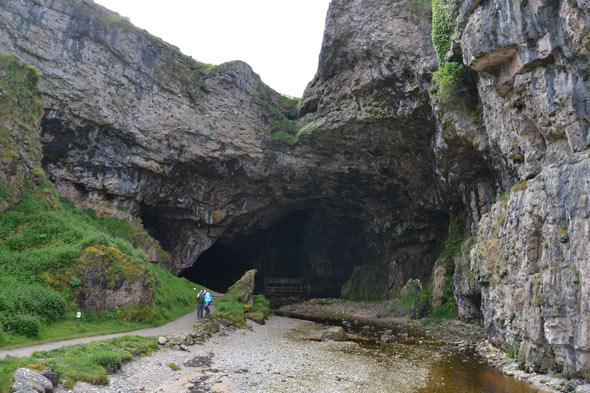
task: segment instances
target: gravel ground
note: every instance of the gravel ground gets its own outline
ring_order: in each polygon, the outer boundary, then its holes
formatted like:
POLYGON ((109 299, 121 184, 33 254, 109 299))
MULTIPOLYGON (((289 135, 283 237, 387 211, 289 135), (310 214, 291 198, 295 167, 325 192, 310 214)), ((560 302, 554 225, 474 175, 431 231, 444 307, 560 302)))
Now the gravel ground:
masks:
POLYGON ((166 349, 128 363, 116 374, 112 376, 109 386, 95 386, 79 382, 72 390, 58 388, 57 393, 73 392, 78 393, 102 392, 107 393, 149 392, 177 393, 226 392, 260 393, 265 392, 393 392, 410 392, 422 386, 426 381, 429 364, 437 358, 431 351, 416 348, 409 350, 402 345, 387 356, 381 356, 352 342, 320 342, 319 337, 327 327, 311 322, 275 316, 270 318, 264 326, 253 325, 251 330, 236 330, 224 336, 215 336, 204 344, 191 346, 185 351, 166 349), (178 365, 181 370, 173 371, 169 366, 170 362, 178 365))

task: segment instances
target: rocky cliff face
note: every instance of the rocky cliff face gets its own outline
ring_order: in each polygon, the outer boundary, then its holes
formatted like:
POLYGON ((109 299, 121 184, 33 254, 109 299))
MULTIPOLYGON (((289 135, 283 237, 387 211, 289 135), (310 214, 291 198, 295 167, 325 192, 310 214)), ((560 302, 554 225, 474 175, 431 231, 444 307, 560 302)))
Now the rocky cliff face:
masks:
MULTIPOLYGON (((214 244, 228 244, 270 227, 294 210, 320 209, 310 223, 328 229, 322 237, 309 236, 300 259, 304 274, 350 276, 353 267, 371 262, 373 267, 357 269, 352 291, 363 292, 362 297, 383 297, 412 277, 427 278, 445 233, 448 221, 441 184, 432 166, 435 125, 427 94, 429 76, 435 65, 430 41, 428 12, 417 12, 409 3, 392 5, 387 1, 332 2, 320 69, 305 95, 297 120, 297 102, 274 93, 245 63, 236 62, 215 66, 201 64, 132 25, 123 18, 91 2, 82 0, 32 1, 16 0, 0 3, 0 51, 14 53, 43 72, 41 87, 45 104, 42 138, 45 168, 62 196, 130 209, 175 257, 169 268, 177 273, 193 265, 200 254, 214 244), (376 268, 386 274, 372 275, 376 268), (390 39, 401 32, 403 39, 390 39)), ((259 262, 268 266, 281 261, 259 262)))
MULTIPOLYGON (((43 72, 41 90, 46 103, 42 136, 45 168, 64 196, 130 209, 175 257, 168 267, 177 273, 191 266, 205 250, 223 245, 225 252, 249 256, 249 264, 263 274, 296 273, 349 279, 343 289, 349 297, 386 297, 411 278, 428 279, 446 236, 450 217, 464 210, 466 242, 456 260, 453 287, 462 318, 483 321, 495 343, 520 348, 519 359, 524 367, 590 376, 590 302, 588 294, 588 199, 589 93, 589 4, 582 1, 443 0, 455 29, 447 59, 467 66, 460 95, 447 99, 428 89, 437 63, 431 40, 430 9, 422 1, 332 0, 318 71, 299 104, 270 90, 246 64, 237 62, 216 66, 200 64, 109 11, 84 0, 28 1, 0 2, 0 51, 14 53, 43 72), (282 229, 281 220, 299 229, 297 243, 282 229), (289 255, 280 252, 287 247, 297 250, 289 255)), ((439 292, 444 278, 436 278, 439 292)))
MULTIPOLYGON (((590 359, 589 301, 586 280, 588 273, 588 171, 588 109, 590 90, 588 79, 588 3, 565 0, 516 2, 510 1, 457 1, 453 7, 457 25, 451 56, 460 57, 465 65, 477 72, 477 85, 482 122, 470 121, 462 128, 459 121, 441 122, 441 133, 457 139, 456 130, 471 127, 471 139, 460 148, 477 153, 499 193, 508 190, 493 203, 481 204, 479 219, 474 222, 473 237, 463 249, 463 255, 456 263, 455 290, 464 318, 478 318, 480 312, 492 338, 501 345, 520 346, 519 359, 523 366, 539 371, 553 369, 568 375, 589 375, 590 359)), ((465 110, 455 110, 454 118, 465 118, 465 110)), ((466 176, 464 184, 475 181, 466 176)), ((471 204, 471 216, 477 216, 471 204)))
POLYGON ((43 180, 45 176, 41 167, 40 122, 43 110, 39 91, 37 86, 39 79, 38 71, 34 68, 23 64, 14 56, 0 53, 0 212, 5 211, 10 205, 19 201, 27 187, 27 183, 43 180))

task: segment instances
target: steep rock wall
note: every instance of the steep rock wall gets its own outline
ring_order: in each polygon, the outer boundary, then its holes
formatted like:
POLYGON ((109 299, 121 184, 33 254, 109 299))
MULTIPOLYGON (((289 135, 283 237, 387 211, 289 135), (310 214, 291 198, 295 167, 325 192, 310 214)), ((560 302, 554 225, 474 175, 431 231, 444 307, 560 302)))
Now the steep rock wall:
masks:
MULTIPOLYGON (((354 264, 376 263, 387 271, 378 290, 369 296, 383 297, 412 277, 428 278, 447 225, 444 192, 432 165, 431 143, 436 130, 426 90, 434 65, 428 11, 414 9, 412 3, 381 1, 332 2, 318 76, 310 85, 301 104, 300 119, 296 119, 296 103, 267 88, 249 66, 239 61, 213 67, 196 62, 117 15, 87 0, 15 0, 0 3, 0 50, 13 53, 39 68, 43 75, 40 87, 46 103, 42 137, 45 168, 62 196, 129 208, 175 257, 169 268, 177 273, 192 265, 200 254, 217 241, 226 243, 277 222, 290 211, 318 207, 325 211, 331 222, 346 227, 353 221, 363 247, 348 253, 360 256, 354 264)), ((353 244, 344 236, 340 244, 353 244)))
POLYGON ((39 79, 38 71, 34 68, 23 64, 14 56, 0 53, 0 213, 21 199, 27 187, 27 183, 43 180, 45 176, 41 167, 40 122, 43 111, 43 105, 41 101, 41 94, 37 86, 39 79))
MULTIPOLYGON (((589 376, 588 288, 584 280, 588 267, 587 232, 588 222, 588 154, 584 151, 590 144, 588 137, 590 85, 588 81, 588 4, 574 1, 530 1, 522 2, 495 0, 491 1, 456 1, 453 13, 457 26, 451 56, 461 56, 464 64, 477 73, 477 86, 482 123, 450 121, 450 125, 441 124, 441 133, 458 139, 457 129, 471 128, 471 139, 460 148, 478 152, 491 181, 490 200, 478 208, 484 213, 474 222, 472 235, 456 265, 455 292, 462 316, 467 319, 482 318, 495 343, 520 347, 519 360, 524 367, 538 371, 557 370, 569 376, 578 375, 589 376)), ((466 185, 478 181, 464 175, 466 185)), ((475 204, 466 204, 473 218, 475 204)))

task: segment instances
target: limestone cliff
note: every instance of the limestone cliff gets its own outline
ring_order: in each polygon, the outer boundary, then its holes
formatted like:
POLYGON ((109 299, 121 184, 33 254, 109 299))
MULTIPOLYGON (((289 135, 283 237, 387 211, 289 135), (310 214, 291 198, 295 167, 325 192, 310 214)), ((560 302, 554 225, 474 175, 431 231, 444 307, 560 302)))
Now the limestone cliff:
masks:
POLYGON ((587 284, 589 253, 587 242, 589 217, 588 210, 588 145, 590 83, 588 85, 588 4, 578 1, 471 1, 456 1, 452 10, 452 18, 457 21, 451 49, 446 58, 461 61, 476 73, 479 114, 482 118, 461 122, 469 111, 457 107, 439 110, 441 139, 457 140, 462 132, 471 136, 462 140, 459 149, 479 156, 479 166, 485 168, 485 176, 479 179, 470 178, 468 170, 460 173, 457 188, 469 189, 470 185, 485 180, 488 195, 497 196, 477 204, 463 198, 473 218, 473 236, 465 246, 456 266, 455 290, 464 318, 478 318, 480 312, 493 340, 499 344, 520 347, 519 360, 523 366, 537 371, 556 370, 568 375, 590 376, 590 307, 587 284))
POLYGON ((41 167, 40 122, 43 110, 39 91, 37 86, 39 79, 38 71, 34 68, 23 64, 14 56, 0 53, 0 212, 6 210, 10 205, 19 201, 27 187, 27 183, 42 181, 45 176, 41 167))
POLYGON ((431 40, 430 5, 422 1, 332 0, 317 74, 308 87, 300 103, 271 91, 246 63, 236 62, 215 66, 199 63, 100 6, 85 0, 15 0, 0 2, 0 51, 12 53, 41 70, 45 114, 42 121, 43 165, 61 194, 80 200, 106 203, 131 210, 175 257, 168 267, 178 273, 190 267, 204 251, 222 244, 230 254, 251 255, 252 267, 269 276, 302 265, 301 273, 339 279, 350 297, 381 298, 391 295, 411 278, 429 279, 445 240, 451 216, 465 214, 465 235, 469 237, 455 261, 453 287, 462 318, 483 321, 495 343, 520 347, 519 359, 524 367, 539 370, 555 369, 567 375, 590 375, 590 320, 588 227, 589 143, 589 5, 581 0, 455 0, 435 0, 447 13, 449 43, 437 52, 441 65, 430 86, 438 61, 431 40), (301 248, 290 253, 293 235, 280 222, 295 224, 301 248), (458 87, 453 95, 441 90, 445 82, 458 87), (442 70, 452 71, 453 81, 443 79, 442 70))
MULTIPOLYGON (((304 96, 298 120, 295 101, 279 95, 263 84, 249 66, 239 61, 214 67, 196 62, 116 14, 86 0, 13 0, 0 3, 0 51, 12 52, 41 70, 45 110, 42 124, 43 164, 61 195, 129 208, 176 258, 169 268, 177 273, 191 266, 202 252, 215 244, 231 243, 245 253, 267 254, 252 249, 252 241, 235 242, 272 225, 293 211, 315 209, 306 225, 320 235, 307 236, 300 261, 304 274, 334 277, 343 283, 355 267, 371 262, 383 273, 368 281, 360 266, 358 284, 367 287, 361 297, 382 298, 414 277, 427 279, 445 233, 448 219, 441 185, 432 165, 435 127, 427 92, 430 75, 435 66, 429 32, 429 12, 417 12, 410 4, 385 1, 332 2, 319 73, 304 96), (403 30, 403 39, 391 40, 403 30)), ((259 270, 282 262, 258 256, 259 270)))

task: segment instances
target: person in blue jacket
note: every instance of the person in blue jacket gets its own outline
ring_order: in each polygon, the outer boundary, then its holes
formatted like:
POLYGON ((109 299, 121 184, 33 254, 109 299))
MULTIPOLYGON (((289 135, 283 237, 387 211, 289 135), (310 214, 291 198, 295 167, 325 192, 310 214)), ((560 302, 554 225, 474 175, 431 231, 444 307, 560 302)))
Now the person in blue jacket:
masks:
POLYGON ((198 294, 197 297, 197 307, 198 305, 197 312, 197 318, 202 320, 203 316, 203 309, 205 305, 205 290, 201 289, 198 294))
POLYGON ((210 314, 210 310, 209 305, 210 305, 212 301, 212 297, 211 293, 207 290, 205 293, 204 297, 205 305, 206 315, 209 315, 210 314))

